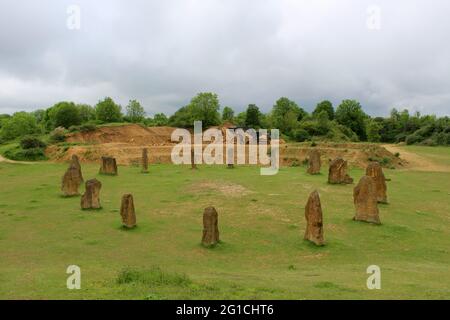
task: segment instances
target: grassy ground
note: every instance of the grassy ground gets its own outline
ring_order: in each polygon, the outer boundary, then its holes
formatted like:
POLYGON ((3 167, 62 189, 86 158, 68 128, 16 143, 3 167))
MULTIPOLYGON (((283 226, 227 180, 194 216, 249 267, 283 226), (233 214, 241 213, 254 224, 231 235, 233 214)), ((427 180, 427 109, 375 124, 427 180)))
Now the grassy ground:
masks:
MULTIPOLYGON (((141 174, 138 167, 119 167, 119 177, 97 176, 97 165, 82 165, 85 178, 97 178, 104 184, 101 192, 102 210, 92 212, 80 211, 79 198, 62 198, 59 191, 60 179, 67 165, 44 163, 31 165, 0 163, 0 299, 55 299, 164 299, 177 298, 210 299, 222 298, 275 299, 450 299, 450 173, 386 170, 390 205, 380 205, 382 226, 353 222, 352 186, 333 186, 326 184, 326 167, 319 176, 306 176, 304 167, 282 168, 277 176, 260 176, 256 167, 238 167, 232 170, 221 167, 201 167, 195 172, 184 166, 151 165, 149 174, 141 174), (324 213, 324 233, 327 246, 318 248, 302 240, 305 227, 304 208, 309 193, 315 189, 320 191, 324 213), (203 208, 213 204, 218 210, 222 243, 210 250, 200 246, 203 208), (121 228, 119 211, 121 195, 129 191, 134 195, 139 228, 127 232, 121 228), (366 289, 366 267, 374 264, 381 267, 382 290, 366 289), (81 267, 81 290, 67 290, 66 285, 66 267, 74 264, 81 267), (220 192, 220 185, 228 185, 220 192)), ((439 161, 449 160, 450 148, 427 149, 429 155, 439 161)), ((364 174, 361 169, 353 169, 350 174, 357 180, 364 174)), ((418 146, 415 150, 408 147, 408 152, 424 152, 418 146)))

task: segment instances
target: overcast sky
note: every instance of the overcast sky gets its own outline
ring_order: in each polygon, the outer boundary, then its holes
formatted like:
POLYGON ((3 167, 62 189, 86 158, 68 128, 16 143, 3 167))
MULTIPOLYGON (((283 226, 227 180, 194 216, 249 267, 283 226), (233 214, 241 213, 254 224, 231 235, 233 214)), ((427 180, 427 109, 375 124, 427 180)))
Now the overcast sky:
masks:
POLYGON ((158 112, 170 114, 187 103, 198 92, 212 91, 218 94, 222 106, 231 106, 237 111, 243 111, 249 103, 254 103, 267 112, 279 97, 286 96, 311 111, 318 101, 329 99, 336 106, 344 99, 358 99, 370 115, 387 115, 392 107, 450 116, 450 0, 372 0, 174 0, 154 1, 0 0, 0 114, 43 108, 62 100, 93 104, 108 95, 125 107, 129 99, 138 99, 150 116, 158 112), (80 12, 80 29, 76 29, 76 12, 67 10, 70 5, 78 5, 80 12))

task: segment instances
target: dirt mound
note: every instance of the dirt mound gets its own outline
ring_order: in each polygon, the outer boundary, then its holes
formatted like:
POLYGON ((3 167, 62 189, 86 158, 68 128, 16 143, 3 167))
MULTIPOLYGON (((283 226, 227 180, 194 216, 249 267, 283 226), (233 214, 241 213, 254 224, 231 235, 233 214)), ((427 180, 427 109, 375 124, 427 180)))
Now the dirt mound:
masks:
MULTIPOLYGON (((177 128, 169 127, 146 127, 135 124, 99 127, 95 130, 86 132, 78 132, 69 134, 66 140, 73 145, 52 145, 47 148, 46 155, 53 161, 69 161, 73 155, 77 155, 82 162, 99 162, 102 156, 108 156, 116 158, 118 164, 125 165, 137 165, 141 162, 142 148, 148 148, 149 163, 170 163, 172 147, 176 144, 171 139, 171 134, 177 128)), ((322 163, 328 164, 329 160, 341 157, 348 161, 349 165, 364 168, 372 161, 378 161, 383 167, 394 168, 402 168, 407 163, 387 150, 382 146, 376 144, 358 143, 343 143, 321 142, 314 146, 309 143, 286 143, 280 140, 280 165, 285 166, 301 165, 307 158, 310 152, 315 149, 320 151, 322 163)), ((225 131, 225 125, 221 130, 225 131)))
POLYGON ((70 143, 96 144, 115 143, 125 143, 131 145, 163 145, 172 144, 171 139, 171 135, 175 128, 169 127, 145 127, 135 124, 131 124, 127 125, 99 127, 95 130, 84 132, 77 132, 68 135, 66 141, 70 143))
POLYGON ((394 168, 400 168, 405 166, 406 162, 399 157, 397 157, 382 146, 377 144, 359 143, 339 143, 321 142, 313 146, 309 143, 293 144, 288 144, 280 147, 280 160, 282 165, 290 166, 299 164, 306 160, 310 152, 315 149, 319 150, 321 154, 322 162, 328 164, 330 160, 340 157, 346 160, 352 166, 364 168, 372 161, 378 161, 383 167, 394 168))

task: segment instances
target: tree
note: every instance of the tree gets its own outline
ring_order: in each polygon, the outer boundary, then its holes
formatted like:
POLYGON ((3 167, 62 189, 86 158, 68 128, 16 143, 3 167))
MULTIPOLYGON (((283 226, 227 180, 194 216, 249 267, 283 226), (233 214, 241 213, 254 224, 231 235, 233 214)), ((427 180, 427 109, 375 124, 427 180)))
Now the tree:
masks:
POLYGON ((260 126, 260 112, 258 107, 254 104, 249 104, 246 112, 245 125, 250 128, 258 129, 260 126))
POLYGON ((234 116, 234 112, 233 109, 227 106, 225 107, 224 108, 222 114, 222 120, 225 121, 233 121, 234 116))
POLYGON ((96 114, 95 109, 91 106, 87 104, 77 104, 77 107, 79 111, 81 122, 82 123, 84 123, 95 120, 96 116, 96 114))
POLYGON ((130 100, 129 103, 126 108, 127 116, 127 117, 129 121, 134 123, 141 122, 144 120, 145 116, 145 110, 137 100, 130 100))
POLYGON ((147 118, 146 122, 145 120, 146 125, 151 126, 167 126, 169 122, 169 120, 167 117, 164 113, 156 113, 153 118, 147 118))
POLYGON ((81 119, 79 110, 73 102, 62 101, 57 103, 53 106, 47 110, 47 127, 50 129, 54 128, 59 127, 69 128, 70 126, 79 125, 81 124, 81 119))
POLYGON ((0 137, 5 140, 10 140, 27 135, 40 134, 41 130, 38 125, 35 117, 31 114, 24 112, 17 112, 11 117, 3 119, 1 128, 0 133, 0 137))
POLYGON ((0 130, 1 128, 2 127, 4 122, 12 117, 8 114, 0 114, 0 130))
POLYGON ((333 107, 331 102, 327 100, 325 100, 319 103, 318 103, 313 113, 314 116, 318 116, 322 111, 325 111, 327 113, 328 117, 329 120, 333 120, 335 115, 333 107))
POLYGON ((382 128, 382 124, 374 119, 371 119, 367 121, 367 140, 370 142, 379 142, 381 141, 381 137, 380 132, 382 128))
POLYGON ((246 112, 241 112, 235 116, 233 120, 233 123, 237 125, 237 126, 244 127, 245 125, 246 118, 247 114, 246 112))
POLYGON ((301 121, 307 114, 304 110, 299 107, 296 103, 287 98, 283 97, 278 99, 272 110, 272 115, 271 115, 273 127, 280 130, 283 133, 289 135, 291 134, 293 129, 297 127, 299 121, 301 121))
POLYGON ((153 120, 156 126, 166 126, 168 123, 168 119, 164 113, 158 113, 154 116, 153 120))
POLYGON ((114 122, 120 122, 122 119, 121 106, 116 104, 111 97, 107 97, 103 100, 98 102, 95 108, 96 116, 97 119, 105 123, 114 122))
POLYGON ((354 100, 344 100, 339 106, 336 111, 335 116, 336 119, 339 124, 346 126, 358 135, 359 139, 365 141, 367 137, 366 138, 366 134, 365 121, 368 117, 364 112, 361 107, 360 103, 354 100))
POLYGON ((219 111, 220 106, 217 94, 211 93, 200 93, 194 97, 188 105, 179 109, 175 114, 170 117, 169 122, 172 125, 180 127, 194 127, 194 121, 202 121, 203 128, 207 128, 211 126, 219 125, 221 121, 219 111))

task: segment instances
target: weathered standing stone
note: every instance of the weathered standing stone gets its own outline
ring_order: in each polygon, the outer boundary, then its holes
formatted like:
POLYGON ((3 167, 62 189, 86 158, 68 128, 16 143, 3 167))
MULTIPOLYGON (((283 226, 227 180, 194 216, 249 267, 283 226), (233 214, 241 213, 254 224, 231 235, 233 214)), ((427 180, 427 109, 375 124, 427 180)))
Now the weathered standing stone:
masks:
POLYGON ((381 165, 377 162, 371 162, 368 166, 366 170, 366 175, 371 177, 374 178, 376 187, 377 195, 377 201, 380 203, 387 203, 387 192, 386 179, 383 172, 381 165))
POLYGON ((320 174, 321 164, 321 155, 319 151, 317 150, 312 150, 309 154, 308 164, 308 168, 307 172, 310 174, 314 175, 316 174, 320 174))
POLYGON ((307 223, 304 239, 312 242, 319 246, 324 245, 323 232, 323 218, 320 198, 318 193, 319 192, 315 191, 310 194, 307 204, 305 208, 305 216, 307 223))
POLYGON ((209 246, 217 244, 219 241, 218 218, 218 213, 214 207, 209 207, 204 210, 203 219, 203 230, 202 245, 209 246))
POLYGON ((78 171, 78 175, 79 177, 80 183, 84 182, 83 176, 82 174, 80 162, 78 156, 74 154, 71 159, 70 166, 72 166, 76 167, 78 171))
POLYGON ((353 179, 347 174, 347 161, 346 161, 339 157, 334 160, 330 163, 328 181, 328 183, 333 184, 349 184, 353 183, 353 179))
POLYGON ((90 179, 92 180, 88 180, 85 184, 85 192, 82 197, 81 200, 81 208, 84 209, 99 209, 101 208, 99 196, 102 185, 101 182, 96 179, 90 179))
POLYGON ((371 177, 365 176, 361 178, 358 184, 354 189, 354 202, 356 213, 354 220, 367 222, 377 224, 381 224, 379 217, 379 212, 378 207, 376 185, 375 180, 371 177))
POLYGON ((111 175, 117 175, 118 173, 116 161, 116 159, 111 157, 102 157, 102 162, 100 170, 100 174, 111 175))
POLYGON ((148 173, 148 150, 147 148, 143 148, 142 151, 142 172, 144 173, 148 173))
POLYGON ((62 179, 62 184, 61 189, 64 195, 68 197, 72 196, 76 196, 80 194, 79 193, 78 189, 81 183, 78 167, 77 169, 72 163, 65 173, 62 179))
POLYGON ((121 208, 120 212, 122 219, 122 223, 124 227, 129 228, 134 228, 136 225, 136 218, 134 205, 133 196, 130 194, 126 194, 122 196, 121 208))

